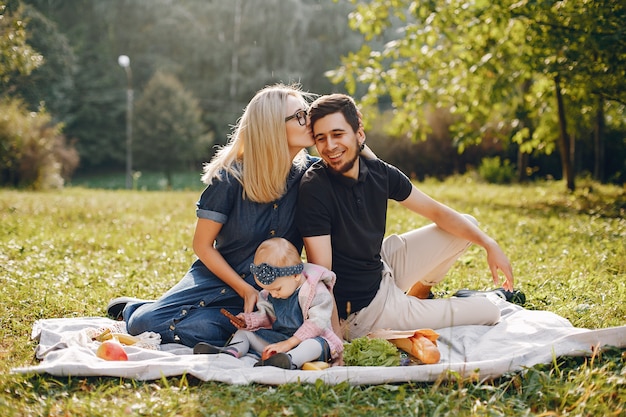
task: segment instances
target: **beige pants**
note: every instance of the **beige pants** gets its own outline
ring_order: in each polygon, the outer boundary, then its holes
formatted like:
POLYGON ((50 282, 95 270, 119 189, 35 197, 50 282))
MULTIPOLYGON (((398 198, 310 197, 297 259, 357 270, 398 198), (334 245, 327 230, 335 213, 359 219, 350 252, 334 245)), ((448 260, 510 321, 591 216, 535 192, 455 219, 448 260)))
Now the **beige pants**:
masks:
MULTIPOLYGON (((449 298, 422 300, 404 293, 419 281, 430 286, 435 285, 443 280, 448 270, 471 243, 444 231, 433 224, 412 231, 401 235, 390 235, 383 242, 381 255, 385 266, 380 287, 376 296, 368 306, 356 313, 351 314, 343 323, 344 337, 346 341, 363 336, 375 329, 410 330, 422 328, 436 329, 461 325, 492 325, 498 322, 500 315, 500 309, 486 297, 449 298)), ((467 216, 471 221, 476 222, 473 217, 467 216)))

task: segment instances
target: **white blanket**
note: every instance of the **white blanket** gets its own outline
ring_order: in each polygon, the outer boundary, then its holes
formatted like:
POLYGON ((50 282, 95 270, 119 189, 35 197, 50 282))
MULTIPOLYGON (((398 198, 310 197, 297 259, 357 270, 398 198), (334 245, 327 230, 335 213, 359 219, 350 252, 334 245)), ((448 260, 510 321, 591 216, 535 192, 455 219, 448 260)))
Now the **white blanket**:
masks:
POLYGON ((106 361, 97 357, 95 352, 99 344, 87 336, 102 328, 112 328, 117 331, 121 323, 100 317, 46 319, 37 321, 33 327, 32 338, 39 341, 35 356, 42 361, 36 365, 14 368, 13 373, 47 373, 57 376, 110 376, 144 380, 152 380, 186 374, 205 381, 219 381, 232 384, 244 384, 257 383, 275 385, 293 382, 310 383, 320 380, 328 384, 336 384, 346 381, 351 384, 377 384, 412 381, 428 381, 472 376, 484 379, 496 377, 541 363, 550 363, 554 357, 590 355, 593 349, 604 346, 626 347, 626 326, 592 330, 573 327, 569 321, 551 312, 528 310, 496 298, 502 313, 502 320, 496 326, 465 326, 437 329, 441 360, 439 364, 390 367, 356 367, 339 366, 320 371, 285 370, 272 367, 252 367, 256 360, 252 357, 236 359, 228 355, 193 355, 191 349, 177 344, 158 345, 158 334, 143 334, 143 347, 131 346, 125 347, 129 357, 129 361, 106 361))

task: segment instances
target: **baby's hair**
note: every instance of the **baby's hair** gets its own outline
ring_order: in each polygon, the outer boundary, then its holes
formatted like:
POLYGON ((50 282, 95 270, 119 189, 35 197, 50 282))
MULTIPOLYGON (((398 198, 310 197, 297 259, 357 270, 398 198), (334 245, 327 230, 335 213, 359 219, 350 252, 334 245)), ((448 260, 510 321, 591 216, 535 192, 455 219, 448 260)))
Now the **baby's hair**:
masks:
POLYGON ((303 263, 295 246, 287 240, 283 238, 271 238, 261 243, 255 252, 254 263, 257 264, 266 263, 278 267, 282 267, 296 265, 303 263))

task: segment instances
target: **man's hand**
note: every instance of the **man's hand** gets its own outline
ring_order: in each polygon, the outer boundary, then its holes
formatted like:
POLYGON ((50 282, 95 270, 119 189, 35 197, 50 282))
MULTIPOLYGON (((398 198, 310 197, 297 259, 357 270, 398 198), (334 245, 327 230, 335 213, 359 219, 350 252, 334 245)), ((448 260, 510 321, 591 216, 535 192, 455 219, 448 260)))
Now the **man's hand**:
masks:
POLYGON ((506 278, 506 281, 502 284, 502 288, 507 291, 513 291, 514 287, 514 278, 511 264, 508 258, 497 243, 494 240, 493 243, 486 247, 487 253, 487 261, 492 275, 493 281, 496 286, 500 286, 500 279, 498 270, 502 271, 506 278))

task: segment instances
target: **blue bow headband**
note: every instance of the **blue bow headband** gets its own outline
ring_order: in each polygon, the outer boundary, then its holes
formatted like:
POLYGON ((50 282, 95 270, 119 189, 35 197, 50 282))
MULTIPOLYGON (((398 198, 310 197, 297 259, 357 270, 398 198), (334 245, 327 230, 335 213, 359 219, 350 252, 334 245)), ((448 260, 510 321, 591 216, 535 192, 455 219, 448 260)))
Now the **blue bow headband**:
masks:
POLYGON ((276 278, 293 275, 300 274, 303 270, 304 265, 301 263, 297 265, 282 267, 277 267, 264 263, 257 265, 250 263, 250 270, 255 276, 258 281, 264 285, 270 285, 276 278))

